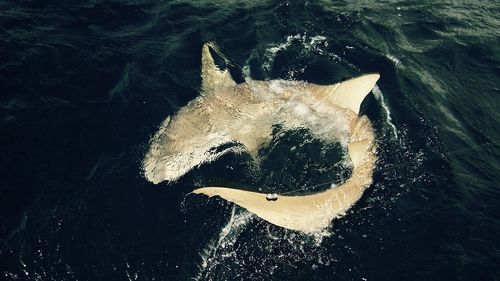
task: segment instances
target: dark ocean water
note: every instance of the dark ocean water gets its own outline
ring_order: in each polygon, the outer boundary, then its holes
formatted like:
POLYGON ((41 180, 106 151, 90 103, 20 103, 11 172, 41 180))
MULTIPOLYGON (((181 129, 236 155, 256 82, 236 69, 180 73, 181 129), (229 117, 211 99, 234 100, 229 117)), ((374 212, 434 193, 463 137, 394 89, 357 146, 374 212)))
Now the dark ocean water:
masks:
POLYGON ((0 11, 0 280, 500 280, 500 4, 496 1, 284 1, 154 1, 90 1, 79 5, 68 1, 1 1, 0 11), (249 173, 248 157, 232 154, 194 170, 174 184, 150 185, 141 174, 141 163, 151 137, 163 120, 199 95, 201 45, 209 41, 215 42, 226 56, 233 76, 241 82, 246 76, 256 79, 289 79, 328 84, 367 72, 380 72, 378 87, 361 108, 375 123, 379 160, 371 187, 345 217, 335 220, 326 235, 313 237, 275 227, 223 201, 186 196, 196 186, 237 183, 243 186, 264 186, 277 191, 298 188, 330 180, 341 180, 342 176, 317 173, 311 167, 336 164, 317 155, 322 145, 310 141, 311 145, 293 154, 288 148, 308 136, 302 132, 292 132, 264 153, 269 156, 258 173, 249 173))

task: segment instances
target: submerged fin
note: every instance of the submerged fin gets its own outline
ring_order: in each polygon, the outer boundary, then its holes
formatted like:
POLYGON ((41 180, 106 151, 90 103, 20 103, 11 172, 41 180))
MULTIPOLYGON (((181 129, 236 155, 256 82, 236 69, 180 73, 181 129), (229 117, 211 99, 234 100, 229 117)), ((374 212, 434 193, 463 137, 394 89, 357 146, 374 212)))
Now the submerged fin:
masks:
POLYGON ((203 92, 207 92, 212 91, 219 89, 223 87, 231 87, 236 85, 236 83, 231 76, 228 70, 220 70, 215 63, 213 58, 210 52, 210 48, 217 49, 214 45, 210 43, 205 43, 202 48, 202 68, 201 72, 202 80, 202 88, 203 92))
POLYGON ((358 115, 362 101, 372 90, 380 76, 379 74, 369 74, 361 76, 332 85, 324 85, 308 84, 307 88, 312 93, 317 96, 318 99, 327 99, 334 104, 340 107, 349 109, 358 115))

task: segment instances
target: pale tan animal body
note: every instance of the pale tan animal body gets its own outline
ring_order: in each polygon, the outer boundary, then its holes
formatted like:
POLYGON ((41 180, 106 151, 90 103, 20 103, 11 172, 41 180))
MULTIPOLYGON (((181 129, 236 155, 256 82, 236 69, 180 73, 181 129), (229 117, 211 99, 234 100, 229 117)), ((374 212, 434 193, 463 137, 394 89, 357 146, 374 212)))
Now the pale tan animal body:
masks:
POLYGON ((207 187, 196 189, 192 193, 219 196, 242 207, 271 223, 286 228, 311 233, 328 227, 334 218, 342 215, 359 200, 365 189, 372 183, 372 175, 376 160, 373 129, 370 122, 366 116, 358 116, 361 103, 370 92, 379 78, 379 74, 369 74, 333 85, 324 86, 303 82, 277 80, 269 81, 259 81, 249 80, 241 84, 236 84, 227 70, 221 71, 215 64, 209 49, 214 45, 204 44, 202 51, 202 78, 203 82, 201 95, 183 108, 172 118, 167 118, 151 141, 151 147, 143 162, 144 172, 147 179, 154 183, 165 181, 174 181, 192 169, 204 163, 216 160, 220 156, 231 151, 248 151, 253 157, 258 158, 258 150, 271 139, 273 125, 280 124, 287 129, 308 128, 313 136, 327 143, 340 141, 347 149, 353 165, 352 176, 344 183, 320 193, 302 196, 280 196, 274 201, 266 200, 266 194, 234 188, 218 187, 207 187), (216 148, 228 143, 237 144, 220 150, 216 148))

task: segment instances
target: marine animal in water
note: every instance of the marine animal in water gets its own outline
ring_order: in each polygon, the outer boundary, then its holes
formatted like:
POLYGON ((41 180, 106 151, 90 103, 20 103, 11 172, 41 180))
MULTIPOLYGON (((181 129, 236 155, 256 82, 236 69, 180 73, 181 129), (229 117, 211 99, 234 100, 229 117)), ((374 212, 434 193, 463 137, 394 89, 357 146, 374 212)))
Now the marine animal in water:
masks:
POLYGON ((146 154, 143 163, 144 174, 147 179, 155 184, 164 181, 171 182, 175 181, 194 168, 204 163, 210 162, 229 152, 247 152, 258 160, 258 150, 269 143, 272 137, 273 125, 280 124, 286 131, 301 128, 307 128, 312 136, 326 143, 340 142, 347 151, 352 163, 352 173, 350 178, 341 185, 334 186, 323 192, 301 196, 289 196, 254 192, 235 187, 206 187, 195 189, 193 193, 220 197, 243 208, 274 225, 307 233, 312 233, 329 227, 333 219, 342 215, 361 198, 364 191, 372 182, 373 171, 377 159, 373 128, 369 119, 365 116, 359 116, 360 106, 364 99, 371 91, 379 78, 379 74, 368 74, 332 85, 318 85, 301 81, 290 81, 282 80, 260 81, 249 79, 241 83, 235 83, 228 70, 221 70, 215 63, 210 50, 218 51, 214 44, 207 43, 202 46, 202 87, 200 95, 190 102, 172 117, 168 117, 151 140, 150 149, 146 154))

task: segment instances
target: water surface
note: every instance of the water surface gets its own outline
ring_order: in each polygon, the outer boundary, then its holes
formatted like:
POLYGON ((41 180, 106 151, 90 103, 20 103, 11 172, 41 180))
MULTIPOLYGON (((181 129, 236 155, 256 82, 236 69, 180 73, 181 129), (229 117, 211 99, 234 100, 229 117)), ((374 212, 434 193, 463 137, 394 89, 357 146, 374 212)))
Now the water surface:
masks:
POLYGON ((244 3, 221 1, 90 1, 84 4, 47 1, 0 2, 0 208, 0 275, 7 280, 500 280, 499 160, 500 5, 494 1, 355 1, 255 1, 244 3), (280 191, 311 186, 328 181, 340 182, 350 175, 338 145, 326 146, 304 131, 276 133, 272 145, 261 152, 268 157, 257 168, 246 155, 230 155, 194 170, 174 184, 150 185, 141 174, 141 163, 149 141, 162 121, 199 95, 201 45, 209 41, 215 42, 231 63, 227 65, 235 79, 291 79, 328 85, 366 72, 379 72, 382 76, 373 94, 364 102, 362 110, 373 121, 377 137, 379 160, 372 185, 345 217, 334 221, 324 235, 308 236, 275 227, 223 201, 184 196, 196 187, 214 184, 280 191))

